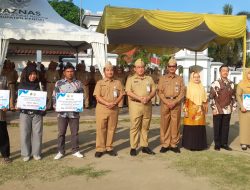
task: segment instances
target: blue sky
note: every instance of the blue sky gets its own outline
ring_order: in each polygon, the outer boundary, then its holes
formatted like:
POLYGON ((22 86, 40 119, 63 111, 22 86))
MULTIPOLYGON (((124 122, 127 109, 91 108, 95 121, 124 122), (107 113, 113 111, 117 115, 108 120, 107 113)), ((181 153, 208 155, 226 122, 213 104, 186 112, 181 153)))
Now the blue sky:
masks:
MULTIPOLYGON (((186 12, 203 13, 213 13, 222 14, 223 12, 222 10, 224 5, 228 3, 233 6, 233 14, 236 14, 241 11, 250 11, 250 0, 82 0, 83 9, 91 10, 92 12, 103 11, 105 5, 119 6, 126 7, 131 7, 149 9, 155 9, 186 12)), ((74 3, 80 7, 80 0, 73 0, 74 3)))

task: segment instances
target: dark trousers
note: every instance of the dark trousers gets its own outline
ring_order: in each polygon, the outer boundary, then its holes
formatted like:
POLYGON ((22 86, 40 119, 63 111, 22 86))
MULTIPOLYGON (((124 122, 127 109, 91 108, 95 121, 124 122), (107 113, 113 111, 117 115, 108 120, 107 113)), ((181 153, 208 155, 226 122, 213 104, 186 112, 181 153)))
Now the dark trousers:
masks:
POLYGON ((62 153, 63 155, 65 152, 65 137, 67 130, 68 125, 69 125, 71 133, 71 139, 72 153, 74 153, 78 151, 79 149, 79 139, 78 135, 79 127, 79 118, 66 118, 58 117, 58 151, 62 153))
POLYGON ((0 151, 3 157, 6 158, 10 156, 10 146, 9 137, 7 129, 7 125, 6 121, 0 121, 0 151))
POLYGON ((214 141, 216 146, 227 145, 228 143, 229 128, 231 116, 231 114, 217 114, 219 115, 214 115, 213 117, 214 135, 214 141))

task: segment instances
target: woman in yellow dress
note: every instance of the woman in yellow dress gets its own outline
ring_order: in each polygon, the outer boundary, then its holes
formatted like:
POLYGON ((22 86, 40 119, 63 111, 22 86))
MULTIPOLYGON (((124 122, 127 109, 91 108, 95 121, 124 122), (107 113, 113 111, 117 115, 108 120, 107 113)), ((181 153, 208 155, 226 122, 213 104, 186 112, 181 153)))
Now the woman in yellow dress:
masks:
POLYGON ((247 148, 250 148, 250 129, 249 122, 250 114, 250 110, 247 110, 243 105, 243 95, 246 94, 250 94, 250 68, 247 68, 245 71, 244 75, 244 79, 238 84, 236 93, 236 97, 240 107, 239 114, 239 122, 240 132, 239 134, 240 138, 240 142, 242 150, 247 150, 247 148))
POLYGON ((192 150, 203 150, 207 148, 206 128, 205 127, 206 122, 205 119, 205 115, 207 112, 208 105, 207 102, 207 96, 204 88, 201 82, 200 78, 200 74, 197 72, 192 72, 190 78, 190 80, 187 87, 186 97, 183 109, 184 111, 184 119, 183 124, 184 124, 182 140, 182 146, 187 149, 192 150))

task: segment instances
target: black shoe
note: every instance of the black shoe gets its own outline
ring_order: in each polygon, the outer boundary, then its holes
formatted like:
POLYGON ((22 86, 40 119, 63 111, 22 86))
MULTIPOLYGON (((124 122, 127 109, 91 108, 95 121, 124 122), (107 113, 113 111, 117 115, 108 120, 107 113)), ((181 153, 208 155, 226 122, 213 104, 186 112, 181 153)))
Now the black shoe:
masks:
POLYGON ((130 152, 131 157, 132 156, 136 156, 137 155, 136 150, 137 149, 131 149, 130 152))
POLYGON ((103 152, 96 152, 95 155, 96 158, 99 158, 103 156, 103 152))
POLYGON ((109 150, 111 151, 107 151, 105 152, 111 156, 117 156, 117 153, 113 150, 109 150))
POLYGON ((245 151, 246 151, 248 147, 245 145, 241 145, 242 150, 245 151))
POLYGON ((143 147, 142 150, 142 152, 150 155, 155 155, 155 154, 151 149, 147 147, 143 147))
POLYGON ((227 145, 224 145, 220 147, 228 151, 232 151, 232 148, 227 145))
POLYGON ((220 151, 220 146, 219 145, 215 145, 214 148, 215 149, 213 150, 220 151))
POLYGON ((175 153, 181 153, 180 149, 177 147, 172 147, 169 149, 175 153))
POLYGON ((162 147, 161 146, 160 153, 166 153, 169 149, 170 148, 162 147))
POLYGON ((12 161, 9 157, 5 157, 3 160, 4 163, 7 164, 11 163, 12 161))

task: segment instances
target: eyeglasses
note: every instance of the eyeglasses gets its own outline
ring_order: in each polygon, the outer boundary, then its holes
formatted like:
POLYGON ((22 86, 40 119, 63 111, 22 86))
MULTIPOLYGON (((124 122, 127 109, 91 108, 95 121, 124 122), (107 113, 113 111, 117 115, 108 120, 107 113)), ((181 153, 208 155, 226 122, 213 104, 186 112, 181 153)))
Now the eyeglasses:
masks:
POLYGON ((168 65, 169 68, 176 68, 178 66, 174 65, 168 65))

